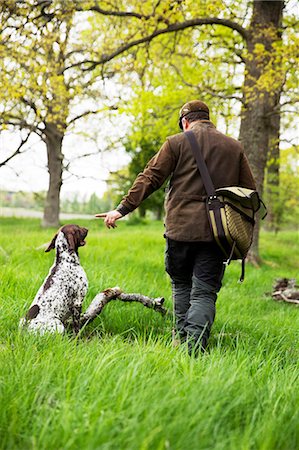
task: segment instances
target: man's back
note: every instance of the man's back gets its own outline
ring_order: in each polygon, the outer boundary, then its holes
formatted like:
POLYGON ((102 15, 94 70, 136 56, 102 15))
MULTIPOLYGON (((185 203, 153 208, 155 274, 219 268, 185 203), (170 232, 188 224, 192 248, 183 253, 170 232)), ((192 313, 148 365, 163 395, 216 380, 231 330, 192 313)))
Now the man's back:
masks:
MULTIPOLYGON (((213 239, 208 221, 205 202, 206 198, 206 192, 193 154, 189 142, 183 132, 168 139, 170 151, 174 153, 176 164, 170 180, 169 190, 166 202, 166 235, 174 240, 187 241, 212 241, 213 239)), ((243 148, 239 142, 219 132, 210 121, 201 121, 192 123, 191 128, 196 137, 198 142, 202 142, 202 133, 208 133, 207 143, 201 149, 215 188, 237 185, 254 189, 255 185, 243 148)))

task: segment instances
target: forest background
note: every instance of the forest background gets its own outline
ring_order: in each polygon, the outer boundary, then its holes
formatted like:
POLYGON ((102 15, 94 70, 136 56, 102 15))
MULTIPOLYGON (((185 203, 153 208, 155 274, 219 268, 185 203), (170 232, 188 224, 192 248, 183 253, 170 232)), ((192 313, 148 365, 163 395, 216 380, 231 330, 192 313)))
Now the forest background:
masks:
MULTIPOLYGON (((149 0, 75 1, 43 0, 9 1, 1 2, 1 75, 0 85, 1 129, 0 172, 9 170, 13 177, 18 175, 18 158, 29 160, 33 147, 44 153, 49 188, 45 192, 25 193, 2 190, 1 204, 43 208, 42 226, 58 227, 60 210, 94 213, 114 207, 150 158, 159 148, 167 136, 178 132, 178 110, 188 99, 199 98, 209 104, 212 121, 221 131, 240 139, 245 148, 256 179, 258 188, 268 206, 267 228, 277 232, 280 228, 296 226, 299 209, 299 193, 298 130, 295 119, 298 109, 298 4, 294 1, 229 1, 149 0), (103 171, 101 166, 106 157, 118 162, 117 170, 104 171, 107 188, 103 195, 96 192, 89 198, 61 199, 61 188, 71 175, 73 185, 86 176, 86 165, 98 165, 99 182, 103 171), (72 146, 64 147, 71 135, 72 146), (125 153, 125 166, 120 164, 125 153)), ((138 211, 139 217, 163 218, 164 192, 162 188, 143 203, 138 211)), ((259 258, 259 228, 257 226, 252 252, 259 258)))

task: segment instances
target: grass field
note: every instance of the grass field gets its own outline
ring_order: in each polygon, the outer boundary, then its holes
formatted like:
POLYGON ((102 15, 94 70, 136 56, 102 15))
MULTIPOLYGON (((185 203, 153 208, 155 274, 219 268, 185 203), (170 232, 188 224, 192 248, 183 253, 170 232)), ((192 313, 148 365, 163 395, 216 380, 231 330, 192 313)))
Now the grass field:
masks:
MULTIPOLYGON (((36 337, 18 331, 18 323, 52 265, 54 253, 46 254, 38 247, 52 238, 53 231, 41 229, 38 220, 16 219, 1 219, 0 234, 0 315, 1 319, 0 338, 0 449, 66 450, 71 449, 136 450, 159 449, 194 450, 294 450, 299 448, 299 310, 292 305, 273 301, 266 293, 271 291, 274 279, 281 276, 299 278, 298 232, 282 232, 278 235, 263 233, 261 237, 261 253, 265 263, 258 269, 248 266, 244 285, 237 284, 241 266, 236 261, 228 268, 217 304, 217 314, 210 341, 208 352, 197 359, 191 358, 181 349, 172 347, 171 338, 172 320, 140 305, 111 302, 96 321, 86 327, 79 339, 70 335, 36 337)), ((84 308, 98 292, 108 287, 118 285, 126 292, 138 292, 151 296, 165 296, 167 308, 172 309, 170 283, 164 272, 164 250, 163 227, 161 223, 133 226, 121 222, 116 230, 106 230, 101 222, 77 220, 89 228, 87 244, 80 252, 80 258, 89 280, 89 289, 84 308)))

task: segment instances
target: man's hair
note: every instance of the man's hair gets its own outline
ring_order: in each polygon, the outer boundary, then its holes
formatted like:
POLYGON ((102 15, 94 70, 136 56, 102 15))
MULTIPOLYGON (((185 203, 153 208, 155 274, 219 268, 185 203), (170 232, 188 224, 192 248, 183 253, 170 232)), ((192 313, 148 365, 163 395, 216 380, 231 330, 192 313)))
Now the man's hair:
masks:
POLYGON ((199 120, 209 120, 209 113, 205 111, 197 111, 193 112, 190 112, 183 116, 185 118, 186 118, 189 123, 199 120))

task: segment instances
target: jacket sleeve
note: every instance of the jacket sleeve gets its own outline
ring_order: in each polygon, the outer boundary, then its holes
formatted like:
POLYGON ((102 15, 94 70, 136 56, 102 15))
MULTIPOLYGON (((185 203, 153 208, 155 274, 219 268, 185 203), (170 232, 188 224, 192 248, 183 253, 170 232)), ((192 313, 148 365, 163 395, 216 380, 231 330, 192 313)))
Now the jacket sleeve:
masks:
POLYGON ((240 164, 240 168, 239 185, 240 186, 251 189, 256 189, 256 185, 255 180, 248 161, 247 157, 243 151, 241 154, 240 164))
POLYGON ((167 140, 156 155, 148 162, 143 172, 138 175, 128 193, 122 200, 117 209, 123 216, 131 212, 139 206, 143 200, 144 200, 155 191, 160 188, 167 178, 173 172, 175 165, 175 158, 174 154, 171 150, 168 140, 167 140))

